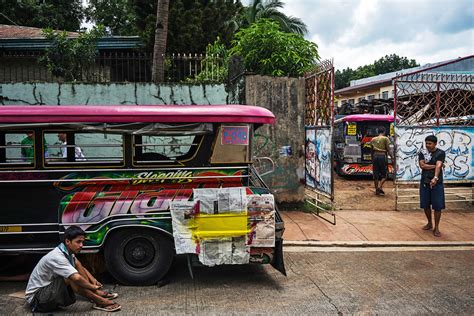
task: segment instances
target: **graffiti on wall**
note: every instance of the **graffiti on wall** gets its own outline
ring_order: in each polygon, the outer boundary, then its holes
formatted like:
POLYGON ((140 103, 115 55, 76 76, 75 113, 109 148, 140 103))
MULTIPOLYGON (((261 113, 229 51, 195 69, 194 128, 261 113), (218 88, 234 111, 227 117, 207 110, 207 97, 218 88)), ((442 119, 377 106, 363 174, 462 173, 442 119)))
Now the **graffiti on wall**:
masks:
POLYGON ((330 194, 331 194, 331 181, 332 174, 331 155, 331 132, 329 128, 313 129, 306 129, 305 154, 306 185, 317 190, 330 194))
POLYGON ((474 180, 474 161, 472 156, 474 149, 474 127, 445 127, 423 128, 402 127, 396 126, 397 158, 397 180, 404 181, 420 180, 421 170, 418 163, 418 153, 425 147, 424 140, 428 135, 435 135, 438 139, 437 147, 446 152, 446 159, 443 171, 444 180, 474 180))

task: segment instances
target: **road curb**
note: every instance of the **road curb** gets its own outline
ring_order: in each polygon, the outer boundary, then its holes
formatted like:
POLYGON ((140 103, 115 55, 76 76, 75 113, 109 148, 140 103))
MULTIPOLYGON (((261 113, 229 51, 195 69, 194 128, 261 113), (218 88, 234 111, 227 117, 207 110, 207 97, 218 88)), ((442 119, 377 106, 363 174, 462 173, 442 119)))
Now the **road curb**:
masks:
POLYGON ((284 247, 343 247, 351 248, 352 247, 358 248, 369 247, 373 248, 374 247, 474 247, 474 241, 284 241, 283 244, 284 247))

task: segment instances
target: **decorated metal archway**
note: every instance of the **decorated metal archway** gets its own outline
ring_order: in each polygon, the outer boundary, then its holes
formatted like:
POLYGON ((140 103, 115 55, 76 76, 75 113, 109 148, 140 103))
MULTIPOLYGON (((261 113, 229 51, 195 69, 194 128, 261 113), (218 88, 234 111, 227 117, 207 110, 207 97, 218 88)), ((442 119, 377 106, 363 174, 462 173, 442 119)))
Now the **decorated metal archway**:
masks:
POLYGON ((324 213, 332 216, 332 224, 336 223, 335 216, 333 212, 334 206, 334 192, 333 149, 334 97, 334 68, 332 60, 327 60, 320 63, 314 72, 306 74, 305 79, 305 200, 313 206, 317 215, 319 216, 324 213))

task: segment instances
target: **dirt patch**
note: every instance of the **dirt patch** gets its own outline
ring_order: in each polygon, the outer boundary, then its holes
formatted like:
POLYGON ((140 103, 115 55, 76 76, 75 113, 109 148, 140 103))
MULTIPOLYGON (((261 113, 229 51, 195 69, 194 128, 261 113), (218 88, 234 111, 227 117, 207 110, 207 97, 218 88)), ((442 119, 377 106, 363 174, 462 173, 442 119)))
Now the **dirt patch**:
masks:
MULTIPOLYGON (((384 186, 385 196, 376 196, 375 192, 373 180, 369 178, 344 178, 336 175, 334 179, 334 185, 336 210, 356 210, 379 211, 395 211, 395 200, 396 196, 394 182, 389 179, 384 186)), ((447 185, 445 190, 446 192, 446 200, 455 200, 460 202, 446 202, 447 210, 455 210, 470 211, 474 209, 474 205, 470 202, 461 202, 465 199, 473 198, 474 193, 473 189, 468 187, 455 189, 447 185)), ((408 201, 411 203, 398 205, 398 210, 419 210, 418 185, 405 185, 400 189, 405 191, 400 193, 406 197, 399 200, 401 201, 408 201)))
POLYGON ((385 196, 379 196, 375 195, 374 182, 369 178, 346 178, 335 176, 334 181, 334 190, 335 194, 336 210, 356 210, 379 211, 395 211, 395 194, 393 181, 388 180, 384 186, 385 196))

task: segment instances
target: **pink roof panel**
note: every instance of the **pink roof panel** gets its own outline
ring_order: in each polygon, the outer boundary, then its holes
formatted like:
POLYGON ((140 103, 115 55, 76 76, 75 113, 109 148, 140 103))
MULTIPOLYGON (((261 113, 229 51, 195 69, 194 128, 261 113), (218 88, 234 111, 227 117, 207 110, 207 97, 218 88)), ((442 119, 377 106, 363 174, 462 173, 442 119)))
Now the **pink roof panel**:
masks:
POLYGON ((0 123, 54 123, 95 122, 115 123, 132 122, 138 122, 151 123, 155 122, 164 123, 188 123, 192 122, 223 123, 249 123, 272 124, 275 122, 275 117, 272 112, 262 107, 242 105, 138 105, 134 106, 126 105, 80 105, 70 105, 52 106, 48 105, 40 106, 0 106, 0 123))
POLYGON ((394 120, 394 116, 392 115, 369 114, 355 114, 353 115, 348 115, 341 118, 340 120, 344 122, 352 122, 371 121, 380 121, 393 122, 394 120))

